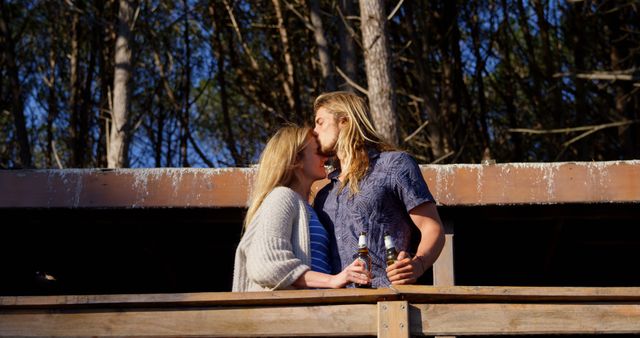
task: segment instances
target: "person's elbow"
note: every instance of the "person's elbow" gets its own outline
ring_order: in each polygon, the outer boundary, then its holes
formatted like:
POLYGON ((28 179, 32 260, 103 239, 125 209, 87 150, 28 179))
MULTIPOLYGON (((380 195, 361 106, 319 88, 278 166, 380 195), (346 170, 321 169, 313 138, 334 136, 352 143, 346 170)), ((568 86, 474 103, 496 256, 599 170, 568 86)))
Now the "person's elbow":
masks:
POLYGON ((281 289, 290 287, 297 278, 306 270, 304 265, 297 259, 280 260, 276 260, 265 258, 260 259, 256 259, 247 266, 247 277, 254 283, 264 288, 273 289, 281 289))

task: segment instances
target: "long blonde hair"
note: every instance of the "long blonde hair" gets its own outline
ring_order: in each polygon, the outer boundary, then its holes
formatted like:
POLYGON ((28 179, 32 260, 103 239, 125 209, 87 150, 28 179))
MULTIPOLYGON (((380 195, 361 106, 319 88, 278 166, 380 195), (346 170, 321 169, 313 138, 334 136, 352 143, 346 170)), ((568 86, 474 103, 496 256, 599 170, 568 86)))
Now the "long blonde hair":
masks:
POLYGON ((302 152, 313 136, 311 128, 292 125, 288 125, 278 130, 270 139, 267 143, 260 157, 257 173, 254 182, 252 190, 250 194, 248 211, 243 224, 245 229, 253 219, 256 212, 268 194, 275 188, 279 186, 291 186, 295 179, 294 173, 294 169, 298 167, 302 152))
POLYGON ((369 165, 368 149, 372 148, 382 151, 394 150, 393 146, 383 141, 371 122, 367 105, 364 99, 350 92, 340 91, 324 93, 317 97, 314 103, 314 115, 322 106, 335 116, 336 122, 345 117, 347 125, 340 130, 335 150, 342 157, 340 168, 344 174, 344 179, 341 184, 341 188, 348 186, 352 194, 359 192, 359 182, 367 173, 369 165))

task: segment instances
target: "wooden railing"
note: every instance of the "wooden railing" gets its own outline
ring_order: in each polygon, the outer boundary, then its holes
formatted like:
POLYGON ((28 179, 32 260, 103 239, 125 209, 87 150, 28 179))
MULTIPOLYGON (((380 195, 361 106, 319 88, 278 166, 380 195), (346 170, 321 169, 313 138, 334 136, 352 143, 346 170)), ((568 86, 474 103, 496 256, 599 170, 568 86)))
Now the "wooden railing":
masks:
MULTIPOLYGON (((255 170, 244 168, 212 169, 168 168, 150 169, 93 169, 0 171, 0 208, 24 209, 37 208, 114 208, 119 209, 150 208, 242 208, 246 206, 248 193, 255 170)), ((422 173, 439 205, 451 206, 523 205, 577 203, 622 203, 636 204, 640 202, 640 161, 542 163, 511 163, 488 165, 421 165, 422 173)), ((453 250, 455 230, 455 223, 451 219, 443 218, 447 241, 441 255, 434 266, 434 285, 455 285, 453 250)), ((316 192, 327 180, 315 183, 312 190, 316 192)))
MULTIPOLYGON (((444 218, 447 243, 434 268, 434 286, 408 286, 370 290, 315 290, 248 293, 195 293, 173 294, 20 296, 0 297, 0 337, 87 336, 146 336, 165 337, 210 336, 350 336, 377 335, 381 337, 493 335, 566 334, 640 334, 640 287, 575 288, 571 287, 471 287, 455 286, 453 250, 454 223, 444 218)), ((0 171, 0 209, 61 208, 161 208, 165 207, 240 208, 245 206, 252 170, 161 169, 95 170, 46 170, 0 171)), ((422 166, 423 175, 439 204, 446 206, 587 203, 637 204, 640 200, 640 161, 526 164, 422 166)), ((321 183, 314 186, 316 192, 321 183)))
POLYGON ((0 337, 84 336, 179 337, 200 336, 356 336, 403 337, 428 335, 485 335, 596 334, 640 334, 640 287, 619 288, 487 287, 466 287, 401 286, 392 288, 371 289, 307 290, 243 293, 210 293, 109 295, 0 297, 0 337))
MULTIPOLYGON (((163 207, 199 207, 216 208, 246 207, 250 182, 256 171, 245 168, 209 169, 178 168, 156 168, 150 169, 82 169, 48 170, 20 170, 0 171, 0 208, 140 208, 163 207)), ((432 193, 440 205, 454 206, 473 205, 553 204, 570 203, 640 203, 640 161, 631 161, 542 163, 510 163, 490 165, 461 164, 457 165, 421 165, 422 173, 432 193)), ((324 180, 315 184, 312 190, 316 191, 328 181, 324 180)))

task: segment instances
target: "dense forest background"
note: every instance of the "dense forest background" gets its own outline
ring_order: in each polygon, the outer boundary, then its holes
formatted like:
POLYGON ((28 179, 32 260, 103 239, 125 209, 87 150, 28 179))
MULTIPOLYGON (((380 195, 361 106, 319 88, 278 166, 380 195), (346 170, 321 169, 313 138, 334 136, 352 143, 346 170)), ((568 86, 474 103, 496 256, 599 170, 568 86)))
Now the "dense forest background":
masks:
POLYGON ((479 163, 486 158, 501 162, 622 160, 640 158, 640 2, 636 0, 602 1, 447 0, 403 1, 287 0, 73 1, 0 0, 0 140, 0 168, 139 167, 208 167, 247 166, 255 162, 268 136, 284 122, 313 123, 312 101, 319 93, 331 90, 351 90, 369 99, 375 123, 387 138, 415 156, 422 163, 479 163))

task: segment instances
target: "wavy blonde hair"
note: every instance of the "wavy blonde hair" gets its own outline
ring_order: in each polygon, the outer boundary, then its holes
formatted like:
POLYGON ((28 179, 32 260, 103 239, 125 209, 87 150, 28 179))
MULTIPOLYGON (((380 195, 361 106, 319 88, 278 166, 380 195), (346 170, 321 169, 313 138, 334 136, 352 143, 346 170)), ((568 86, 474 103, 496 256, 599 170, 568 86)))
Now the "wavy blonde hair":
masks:
POLYGON ((290 187, 295 179, 294 171, 299 165, 303 150, 309 143, 313 136, 311 127, 300 127, 296 125, 287 125, 278 130, 268 141, 260 157, 257 172, 249 199, 249 207, 243 225, 245 230, 253 219, 257 210, 261 205, 267 195, 275 188, 279 186, 285 186, 290 187))
POLYGON ((359 182, 367 173, 369 165, 368 149, 373 148, 379 151, 387 151, 396 149, 384 141, 375 129, 370 119, 368 107, 364 99, 350 92, 339 91, 335 92, 324 93, 317 97, 314 103, 314 114, 321 108, 325 108, 334 115, 336 122, 343 118, 346 120, 346 126, 340 129, 335 148, 336 153, 343 157, 338 166, 345 175, 341 185, 341 189, 348 186, 352 194, 359 192, 359 182))

